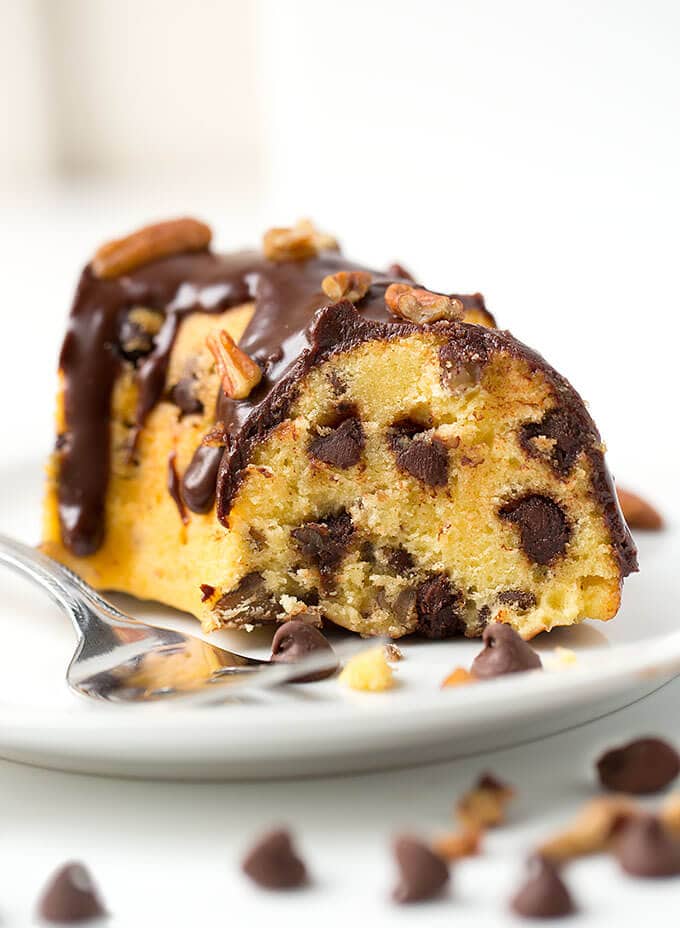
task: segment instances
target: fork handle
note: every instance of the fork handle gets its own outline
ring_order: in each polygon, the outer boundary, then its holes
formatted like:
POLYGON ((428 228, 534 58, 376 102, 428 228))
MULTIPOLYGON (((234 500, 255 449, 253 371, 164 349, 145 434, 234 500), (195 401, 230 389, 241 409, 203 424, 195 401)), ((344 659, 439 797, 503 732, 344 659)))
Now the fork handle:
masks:
POLYGON ((0 564, 7 566, 26 577, 47 592, 56 603, 68 614, 79 608, 79 603, 69 579, 60 564, 37 550, 0 533, 0 564))

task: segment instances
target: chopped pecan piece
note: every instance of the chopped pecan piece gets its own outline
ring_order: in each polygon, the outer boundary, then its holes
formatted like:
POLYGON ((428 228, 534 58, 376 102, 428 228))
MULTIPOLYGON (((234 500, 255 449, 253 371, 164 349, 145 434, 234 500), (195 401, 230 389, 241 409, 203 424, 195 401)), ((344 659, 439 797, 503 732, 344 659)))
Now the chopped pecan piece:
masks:
POLYGON ((337 250, 337 242, 333 237, 318 231, 309 220, 300 220, 292 227, 284 227, 272 228, 266 231, 263 238, 263 250, 265 257, 269 260, 278 262, 303 260, 317 256, 319 252, 326 250, 337 250))
POLYGON ((384 645, 385 658, 386 658, 388 662, 398 662, 404 659, 404 655, 400 648, 393 643, 389 642, 384 645))
POLYGON ((458 831, 442 835, 435 839, 432 844, 433 849, 439 856, 448 861, 452 861, 465 857, 477 855, 480 850, 483 831, 477 827, 465 827, 458 831))
POLYGON ((190 217, 162 222, 142 228, 121 239, 110 241, 99 248, 90 264, 93 272, 98 278, 113 278, 133 271, 142 266, 158 259, 184 252, 195 252, 204 250, 209 246, 212 236, 211 229, 205 224, 190 217))
POLYGON ((206 432, 201 441, 201 446, 214 447, 225 447, 228 442, 228 437, 223 422, 217 422, 206 432))
POLYGON ((660 812, 660 818, 664 826, 673 834, 677 837, 680 837, 680 793, 675 792, 669 795, 662 805, 660 812))
POLYGON ((624 516, 630 528, 643 530, 656 531, 661 530, 664 526, 663 519, 660 513, 646 500, 634 493, 617 486, 616 490, 620 506, 624 516))
POLYGON ((505 821, 507 803, 514 797, 515 792, 513 788, 499 781, 487 774, 482 776, 474 787, 462 796, 458 802, 456 808, 457 816, 464 826, 473 829, 492 827, 499 825, 505 821))
POLYGON ((385 293, 385 302, 388 309, 395 315, 405 320, 418 324, 427 324, 442 320, 461 320, 464 314, 464 306, 460 300, 446 295, 432 292, 425 289, 400 283, 394 283, 389 286, 385 293))
POLYGON ((476 678, 466 669, 462 667, 456 667, 444 680, 441 685, 442 688, 455 687, 471 684, 477 682, 476 678))
POLYGON ((262 372, 258 364, 240 349, 228 333, 224 330, 220 330, 218 335, 211 334, 206 338, 206 343, 214 358, 219 373, 221 377, 222 388, 226 396, 233 399, 246 399, 262 378, 262 372))
POLYGON ((322 288, 325 294, 335 302, 345 299, 353 303, 357 302, 363 298, 369 290, 372 280, 371 274, 365 271, 341 271, 325 277, 322 282, 322 288))
POLYGON ((585 805, 572 823, 565 829, 544 843, 539 849, 539 853, 545 857, 558 862, 604 850, 610 842, 617 827, 625 820, 637 814, 639 810, 633 800, 622 794, 598 797, 585 805))

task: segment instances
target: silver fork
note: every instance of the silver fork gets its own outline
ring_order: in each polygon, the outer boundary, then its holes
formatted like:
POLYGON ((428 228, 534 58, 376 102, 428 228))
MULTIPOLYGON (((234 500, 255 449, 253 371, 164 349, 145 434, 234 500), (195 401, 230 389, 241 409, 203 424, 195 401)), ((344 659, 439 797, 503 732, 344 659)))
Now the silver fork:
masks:
POLYGON ((44 589, 71 619, 77 635, 77 645, 66 674, 67 683, 76 693, 100 700, 119 703, 140 703, 183 697, 193 703, 221 701, 238 686, 239 692, 248 687, 267 688, 301 677, 301 670, 309 671, 330 669, 337 662, 332 652, 316 654, 294 664, 278 664, 241 655, 207 643, 197 637, 143 623, 123 613, 101 596, 72 571, 37 550, 0 534, 0 563, 16 570, 44 589))

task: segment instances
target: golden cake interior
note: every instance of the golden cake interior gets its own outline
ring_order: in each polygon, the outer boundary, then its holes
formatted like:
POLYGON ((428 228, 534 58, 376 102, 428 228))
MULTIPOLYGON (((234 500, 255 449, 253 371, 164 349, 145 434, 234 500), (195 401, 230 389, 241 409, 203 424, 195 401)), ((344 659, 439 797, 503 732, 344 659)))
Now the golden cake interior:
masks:
MULTIPOLYGON (((185 414, 165 398, 149 414, 131 461, 128 452, 137 393, 132 367, 119 377, 113 394, 111 472, 106 501, 106 533, 101 548, 89 557, 75 557, 61 543, 57 504, 58 458, 50 462, 44 525, 44 549, 96 586, 159 601, 196 615, 206 631, 225 626, 247 626, 302 615, 309 621, 327 620, 362 634, 398 637, 419 630, 438 638, 453 632, 477 636, 490 618, 510 623, 525 637, 587 617, 607 620, 618 611, 622 575, 601 508, 592 490, 591 456, 581 451, 566 477, 557 475, 549 463, 550 441, 529 455, 518 438, 525 424, 540 421, 558 402, 554 385, 543 371, 512 351, 496 350, 479 371, 448 380, 440 355, 448 336, 441 330, 427 328, 411 334, 367 341, 333 353, 304 376, 289 414, 255 449, 238 487, 225 528, 214 514, 181 513, 168 491, 168 461, 173 451, 176 470, 182 474, 213 419, 209 413, 185 414), (568 527, 565 549, 539 564, 524 551, 519 523, 501 514, 517 500, 536 496, 558 507, 568 527), (350 419, 361 438, 356 462, 339 466, 310 451, 350 419), (439 475, 433 486, 399 464, 399 452, 416 442, 436 446, 439 475)), ((166 392, 189 372, 205 410, 212 410, 220 382, 205 337, 223 328, 238 342, 254 310, 250 303, 217 314, 190 314, 181 324, 167 373, 166 392)), ((57 427, 63 429, 61 401, 57 402, 57 427)))

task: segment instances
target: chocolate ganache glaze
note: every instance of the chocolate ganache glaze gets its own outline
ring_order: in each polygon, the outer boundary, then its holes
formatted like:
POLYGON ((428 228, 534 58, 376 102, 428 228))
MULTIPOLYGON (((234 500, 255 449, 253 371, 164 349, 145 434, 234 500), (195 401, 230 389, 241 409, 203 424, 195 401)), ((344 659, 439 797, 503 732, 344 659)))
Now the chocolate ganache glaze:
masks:
MULTIPOLYGON (((65 431, 57 439, 59 510, 62 540, 79 557, 94 553, 103 541, 105 500, 109 477, 111 400, 114 383, 124 365, 133 363, 138 394, 135 418, 130 430, 130 458, 133 462, 136 442, 149 413, 164 395, 170 353, 183 318, 193 312, 215 313, 252 301, 255 309, 238 346, 260 366, 263 379, 245 400, 233 400, 218 392, 214 418, 222 440, 199 445, 181 481, 181 498, 191 511, 207 512, 216 500, 218 518, 226 525, 230 507, 252 449, 287 414, 305 372, 334 351, 373 338, 389 338, 421 331, 423 327, 402 323, 386 309, 384 295, 389 283, 406 280, 370 270, 372 286, 357 303, 330 304, 320 285, 325 276, 344 270, 367 270, 332 250, 304 260, 270 261, 257 251, 221 256, 207 249, 156 259, 118 277, 101 278, 88 265, 81 274, 60 358, 64 382, 65 431), (138 306, 158 312, 163 319, 148 352, 131 361, 120 343, 120 329, 129 311, 138 306)), ((577 394, 544 360, 508 335, 463 323, 436 323, 434 327, 446 331, 453 357, 483 365, 493 351, 506 351, 521 357, 533 368, 540 368, 553 385, 558 404, 576 412, 582 408, 577 394)), ((600 450, 587 449, 593 465, 593 493, 603 504, 612 539, 625 574, 636 568, 635 548, 619 512, 612 485, 600 450)), ((469 309, 485 309, 480 295, 454 295, 469 309)), ((589 435, 600 437, 588 416, 589 435)))
MULTIPOLYGON (((332 251, 310 260, 274 262, 253 251, 221 256, 208 250, 197 253, 184 253, 153 261, 119 277, 104 279, 95 275, 90 264, 82 271, 59 361, 64 377, 65 432, 59 439, 59 506, 62 540, 77 556, 94 553, 103 541, 104 507, 110 463, 110 410, 113 385, 125 361, 117 336, 127 310, 140 305, 161 312, 165 318, 150 353, 139 359, 135 373, 138 390, 136 415, 131 437, 131 451, 148 414, 163 394, 170 353, 183 316, 193 312, 218 312, 254 300, 256 309, 239 346, 263 367, 264 375, 260 385, 246 401, 218 398, 216 420, 223 422, 228 442, 307 345, 305 331, 316 310, 329 301, 320 287, 324 276, 356 265, 332 251)), ((201 512, 211 509, 223 448, 200 446, 183 481, 184 500, 190 509, 201 512)), ((375 272, 373 293, 362 300, 361 311, 368 318, 391 321, 382 296, 391 279, 375 272)))

